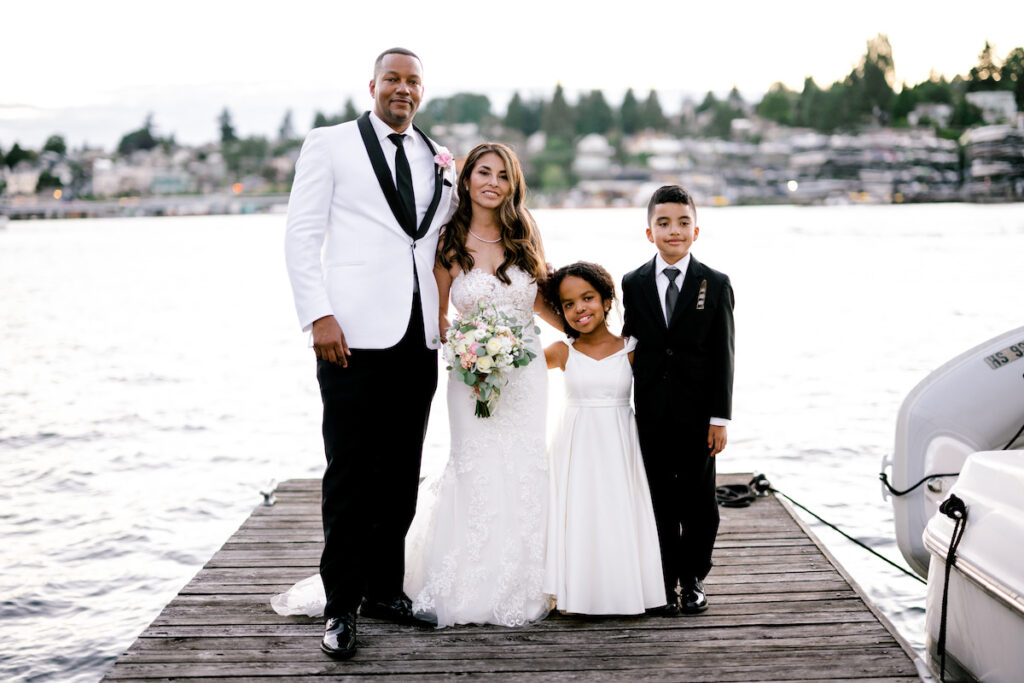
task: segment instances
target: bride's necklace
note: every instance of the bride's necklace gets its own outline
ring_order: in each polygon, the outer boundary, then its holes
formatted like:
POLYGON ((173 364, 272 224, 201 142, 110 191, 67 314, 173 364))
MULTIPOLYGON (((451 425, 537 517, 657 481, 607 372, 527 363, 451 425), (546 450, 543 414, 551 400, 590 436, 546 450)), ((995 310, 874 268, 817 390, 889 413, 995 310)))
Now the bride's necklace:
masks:
POLYGON ((467 231, 471 235, 480 241, 485 243, 492 244, 497 243, 501 241, 501 237, 497 238, 499 239, 491 240, 485 239, 474 233, 471 229, 467 231))

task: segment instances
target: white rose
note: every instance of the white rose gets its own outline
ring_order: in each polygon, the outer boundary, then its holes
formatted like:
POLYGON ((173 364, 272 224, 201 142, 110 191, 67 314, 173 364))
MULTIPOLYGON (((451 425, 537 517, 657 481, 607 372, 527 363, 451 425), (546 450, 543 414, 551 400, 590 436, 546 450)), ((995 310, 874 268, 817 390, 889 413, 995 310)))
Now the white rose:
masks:
POLYGON ((503 350, 503 346, 502 340, 496 337, 492 337, 486 344, 485 347, 489 355, 493 356, 497 354, 503 350))
POLYGON ((482 356, 477 358, 476 363, 477 369, 483 372, 487 372, 491 370, 492 366, 492 359, 488 356, 482 356))

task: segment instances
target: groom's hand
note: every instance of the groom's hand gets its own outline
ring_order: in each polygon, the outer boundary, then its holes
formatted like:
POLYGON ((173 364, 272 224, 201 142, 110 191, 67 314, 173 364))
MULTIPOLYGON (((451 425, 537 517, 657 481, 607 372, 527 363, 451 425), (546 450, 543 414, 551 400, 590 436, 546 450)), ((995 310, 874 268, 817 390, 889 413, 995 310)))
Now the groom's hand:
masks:
POLYGON ((727 442, 727 427, 718 425, 710 425, 709 428, 707 441, 709 450, 709 457, 714 457, 723 450, 725 449, 727 442))
POLYGON ((312 326, 313 346, 316 357, 347 368, 347 356, 351 355, 341 328, 336 319, 333 315, 328 315, 315 321, 312 326))

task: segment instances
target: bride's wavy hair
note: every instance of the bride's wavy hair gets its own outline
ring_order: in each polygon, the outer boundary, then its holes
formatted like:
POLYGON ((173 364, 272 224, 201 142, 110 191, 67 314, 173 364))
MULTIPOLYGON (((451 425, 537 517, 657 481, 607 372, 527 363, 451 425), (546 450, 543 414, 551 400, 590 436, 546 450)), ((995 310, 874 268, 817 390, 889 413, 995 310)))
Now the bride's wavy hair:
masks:
POLYGON ((520 164, 514 152, 508 147, 499 143, 490 142, 480 144, 473 148, 467 156, 457 181, 458 207, 449 222, 443 227, 438 260, 445 269, 457 264, 461 270, 468 273, 474 266, 474 260, 466 247, 472 217, 473 207, 468 191, 469 179, 481 157, 489 153, 495 153, 504 163, 511 191, 498 208, 497 213, 505 259, 494 274, 507 285, 511 282, 506 272, 509 267, 515 265, 532 276, 535 281, 542 281, 547 273, 539 231, 533 218, 525 205, 526 185, 520 164))

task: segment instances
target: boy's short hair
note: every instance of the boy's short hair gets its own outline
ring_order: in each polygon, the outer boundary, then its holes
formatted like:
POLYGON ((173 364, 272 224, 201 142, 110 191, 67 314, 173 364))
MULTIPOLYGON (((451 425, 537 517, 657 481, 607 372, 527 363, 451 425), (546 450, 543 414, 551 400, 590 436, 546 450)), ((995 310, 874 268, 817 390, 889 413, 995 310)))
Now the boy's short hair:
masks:
POLYGON ((672 203, 685 204, 691 207, 694 217, 696 221, 696 205, 691 195, 681 185, 667 185, 659 188, 653 193, 648 205, 647 221, 650 222, 654 212, 654 207, 659 204, 672 203))

